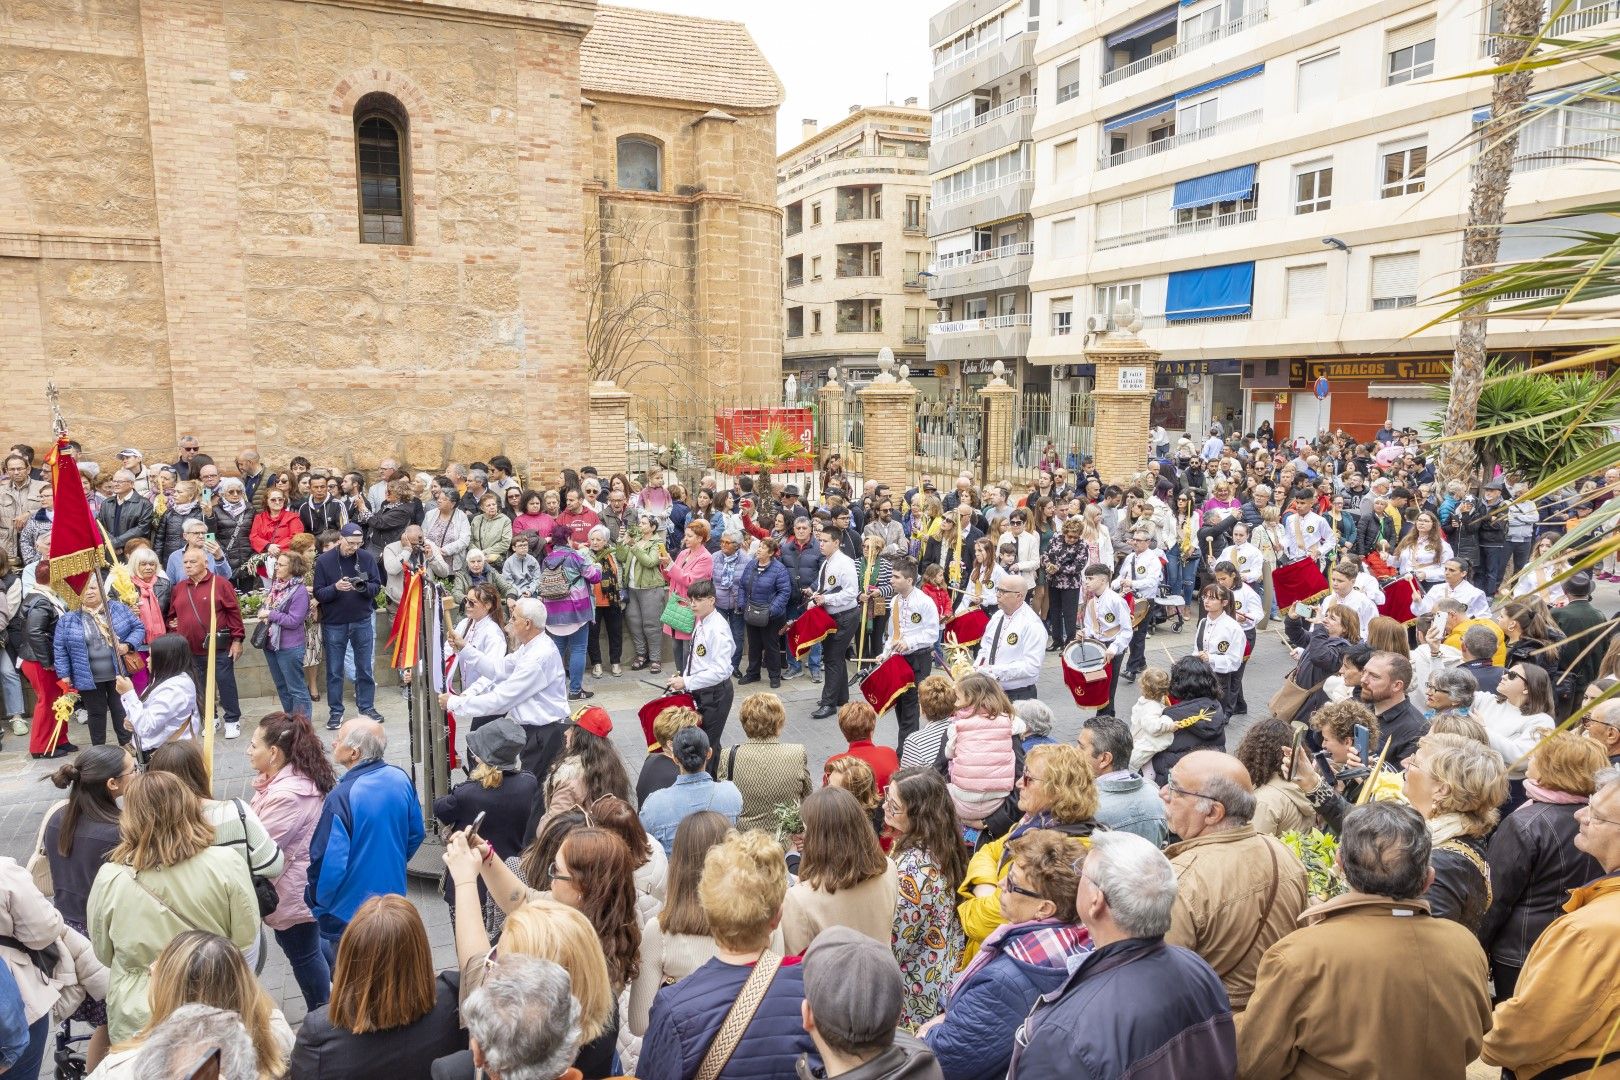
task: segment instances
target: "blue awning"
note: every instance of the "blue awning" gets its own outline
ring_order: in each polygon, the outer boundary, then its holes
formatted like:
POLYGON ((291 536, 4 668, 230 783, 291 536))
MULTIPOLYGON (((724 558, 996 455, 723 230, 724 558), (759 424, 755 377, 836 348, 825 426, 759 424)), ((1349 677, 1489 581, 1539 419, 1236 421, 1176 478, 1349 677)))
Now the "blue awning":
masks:
POLYGON ((1201 207, 1224 201, 1242 200, 1249 197, 1254 187, 1257 166, 1252 164, 1179 182, 1175 185, 1172 204, 1174 210, 1201 207))
POLYGON ((1178 14, 1178 7, 1173 5, 1106 36, 1104 40, 1105 47, 1111 49, 1120 44, 1176 23, 1178 14))
MULTIPOLYGON (((1573 86, 1532 95, 1527 101, 1525 107, 1526 111, 1546 109, 1559 106, 1590 89, 1595 83, 1585 82, 1573 86)), ((1473 113, 1472 122, 1478 124, 1488 122, 1490 115, 1490 106, 1486 105, 1473 113)))
POLYGON ((1257 76, 1264 71, 1264 63, 1219 78, 1180 92, 1174 95, 1175 100, 1182 100, 1202 95, 1223 86, 1257 76))
POLYGON ((1249 314, 1251 310, 1254 274, 1254 263, 1246 262, 1184 271, 1176 271, 1169 274, 1165 318, 1169 322, 1249 314))
POLYGON ((1174 99, 1167 99, 1106 121, 1103 126, 1104 131, 1112 131, 1171 111, 1174 107, 1174 99))

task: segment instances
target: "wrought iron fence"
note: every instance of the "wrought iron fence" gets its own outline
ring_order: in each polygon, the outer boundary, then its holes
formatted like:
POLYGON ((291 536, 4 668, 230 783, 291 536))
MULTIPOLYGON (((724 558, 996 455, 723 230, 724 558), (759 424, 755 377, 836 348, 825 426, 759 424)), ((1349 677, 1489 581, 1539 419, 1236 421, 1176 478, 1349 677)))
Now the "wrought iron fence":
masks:
POLYGON ((729 462, 726 456, 769 427, 780 426, 804 445, 804 454, 771 470, 772 480, 794 484, 805 492, 825 452, 827 435, 822 432, 813 395, 805 394, 791 402, 780 394, 756 399, 733 399, 718 404, 672 397, 656 399, 638 398, 631 404, 626 427, 628 465, 632 474, 641 477, 655 468, 664 470, 667 479, 680 482, 691 496, 711 476, 716 490, 737 489, 739 477, 758 470, 729 462))
POLYGON ((1057 393, 1024 392, 1015 400, 1013 444, 1009 478, 1016 483, 1032 483, 1043 467, 1055 464, 1071 471, 1078 467, 1081 459, 1094 451, 1094 401, 1088 393, 1063 392, 1057 393))

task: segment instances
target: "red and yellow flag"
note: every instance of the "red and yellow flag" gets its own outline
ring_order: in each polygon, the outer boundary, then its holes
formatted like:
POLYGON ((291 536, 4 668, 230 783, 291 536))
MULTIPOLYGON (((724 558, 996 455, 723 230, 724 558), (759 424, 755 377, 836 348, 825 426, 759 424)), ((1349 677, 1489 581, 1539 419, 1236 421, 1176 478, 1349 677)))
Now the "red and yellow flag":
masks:
POLYGON ((422 616, 424 570, 414 570, 407 565, 403 570, 404 582, 400 601, 391 625, 389 641, 393 649, 391 664, 395 669, 415 667, 419 656, 422 616))
POLYGON ((102 535, 91 511, 80 474, 66 436, 62 433, 48 459, 55 496, 54 512, 50 537, 50 584, 71 609, 78 609, 80 595, 89 576, 107 564, 102 535))

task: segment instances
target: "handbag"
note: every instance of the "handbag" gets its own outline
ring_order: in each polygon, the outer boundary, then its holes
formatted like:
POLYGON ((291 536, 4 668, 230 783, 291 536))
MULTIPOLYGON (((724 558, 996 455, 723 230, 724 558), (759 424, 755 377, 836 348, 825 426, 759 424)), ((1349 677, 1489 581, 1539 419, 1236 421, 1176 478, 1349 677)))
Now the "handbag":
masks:
POLYGON ((279 896, 273 882, 253 872, 244 808, 240 800, 233 800, 242 828, 243 838, 244 858, 247 862, 261 919, 275 912, 279 905, 279 896))
POLYGON ((752 627, 761 628, 769 626, 771 619, 771 604, 750 601, 745 604, 744 615, 745 624, 752 627))
POLYGON ((675 592, 671 591, 667 596, 665 605, 660 617, 661 624, 678 633, 690 634, 694 631, 696 619, 695 614, 675 592))
POLYGON ((250 643, 253 648, 264 651, 268 646, 269 640, 269 625, 267 620, 261 619, 255 627, 250 638, 250 643))
POLYGON ((46 828, 53 815, 67 806, 68 800, 64 799, 56 802, 47 808, 40 825, 33 849, 26 867, 35 885, 44 897, 53 897, 54 885, 49 859, 44 849, 46 828))
POLYGON ((733 1055, 750 1023, 757 1012, 782 961, 781 956, 767 949, 760 957, 727 1014, 717 1034, 706 1052, 696 1076, 696 1080, 715 1080, 733 1055))
POLYGON ((1299 686, 1295 678, 1297 667, 1283 681, 1268 703, 1268 708, 1272 717, 1289 724, 1309 698, 1318 691, 1326 680, 1322 681, 1307 689, 1299 686))

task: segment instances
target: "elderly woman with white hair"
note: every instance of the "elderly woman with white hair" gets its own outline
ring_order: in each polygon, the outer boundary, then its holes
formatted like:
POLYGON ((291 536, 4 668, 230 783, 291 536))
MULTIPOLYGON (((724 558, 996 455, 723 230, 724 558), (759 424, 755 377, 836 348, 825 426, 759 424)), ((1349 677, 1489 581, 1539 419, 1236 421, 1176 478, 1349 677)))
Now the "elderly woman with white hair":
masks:
POLYGON ((205 517, 208 531, 212 532, 223 553, 223 557, 235 572, 233 583, 238 590, 247 590, 257 587, 256 575, 246 568, 253 554, 251 539, 255 511, 246 496, 245 486, 238 477, 225 477, 220 481, 218 489, 219 498, 210 505, 205 517))
POLYGON ((607 526, 598 524, 590 529, 588 536, 589 557, 601 571, 601 578, 592 586, 596 618, 591 624, 587 646, 588 657, 593 677, 603 677, 602 638, 607 638, 607 664, 613 676, 622 676, 621 658, 623 649, 624 619, 622 565, 610 542, 612 534, 607 526))
POLYGON ((459 611, 465 616, 465 603, 468 594, 476 585, 487 584, 495 588, 501 599, 508 600, 513 596, 513 590, 502 574, 492 566, 482 549, 474 547, 466 550, 464 557, 464 564, 452 577, 452 597, 459 611))
POLYGON ((1027 733, 1022 739, 1022 750, 1025 755, 1036 746, 1053 744, 1058 741, 1051 736, 1055 715, 1049 706, 1035 698, 1014 703, 1014 711, 1027 728, 1027 733))
POLYGON ((462 1009, 469 1035, 472 1065, 484 1075, 504 1077, 531 1076, 539 1080, 558 1080, 582 1075, 572 1067, 582 1037, 581 1006, 573 995, 569 972, 554 962, 529 955, 504 953, 480 987, 469 995, 462 1009))

